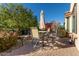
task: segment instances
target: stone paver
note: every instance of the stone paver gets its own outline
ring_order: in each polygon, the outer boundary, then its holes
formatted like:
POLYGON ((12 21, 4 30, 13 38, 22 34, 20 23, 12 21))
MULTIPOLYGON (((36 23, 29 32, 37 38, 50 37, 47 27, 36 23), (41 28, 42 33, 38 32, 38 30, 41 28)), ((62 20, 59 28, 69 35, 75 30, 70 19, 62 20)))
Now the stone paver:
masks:
POLYGON ((74 47, 63 48, 57 49, 44 49, 40 48, 36 50, 33 50, 33 48, 25 45, 26 46, 21 47, 10 52, 6 52, 1 55, 6 56, 79 56, 79 51, 76 51, 78 50, 74 47))
MULTIPOLYGON (((0 53, 1 56, 79 56, 79 51, 75 48, 77 47, 72 46, 67 47, 63 47, 55 49, 51 48, 50 50, 48 47, 45 49, 41 48, 35 49, 33 48, 32 44, 29 43, 19 48, 13 50, 9 52, 6 52, 0 53)), ((67 45, 68 46, 68 42, 67 45)))
POLYGON ((44 50, 41 49, 35 52, 29 54, 25 54, 25 55, 32 56, 79 56, 79 53, 75 47, 72 47, 68 48, 63 48, 56 50, 51 49, 49 50, 50 49, 44 50))

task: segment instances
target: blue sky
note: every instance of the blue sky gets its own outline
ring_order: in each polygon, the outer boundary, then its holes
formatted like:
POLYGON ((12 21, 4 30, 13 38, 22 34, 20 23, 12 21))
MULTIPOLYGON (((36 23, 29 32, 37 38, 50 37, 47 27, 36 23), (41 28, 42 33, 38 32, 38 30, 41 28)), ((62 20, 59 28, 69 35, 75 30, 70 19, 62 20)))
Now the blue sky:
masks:
POLYGON ((40 15, 40 11, 43 10, 45 15, 45 22, 48 23, 46 22, 50 22, 54 20, 55 20, 61 23, 62 25, 64 21, 64 13, 69 10, 70 6, 70 4, 66 3, 23 3, 22 5, 27 8, 33 9, 32 10, 35 16, 36 15, 38 19, 39 22, 40 17, 39 19, 40 15))

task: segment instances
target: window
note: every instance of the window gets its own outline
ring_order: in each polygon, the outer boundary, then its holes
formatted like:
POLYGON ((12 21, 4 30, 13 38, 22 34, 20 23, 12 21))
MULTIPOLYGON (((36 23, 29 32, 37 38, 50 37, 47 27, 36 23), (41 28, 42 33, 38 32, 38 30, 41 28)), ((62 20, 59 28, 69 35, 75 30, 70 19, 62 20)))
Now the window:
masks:
POLYGON ((69 17, 67 17, 67 30, 69 33, 69 17))
POLYGON ((75 33, 77 33, 77 14, 76 16, 77 9, 77 5, 75 5, 74 7, 73 14, 72 24, 73 22, 72 27, 72 31, 75 33))

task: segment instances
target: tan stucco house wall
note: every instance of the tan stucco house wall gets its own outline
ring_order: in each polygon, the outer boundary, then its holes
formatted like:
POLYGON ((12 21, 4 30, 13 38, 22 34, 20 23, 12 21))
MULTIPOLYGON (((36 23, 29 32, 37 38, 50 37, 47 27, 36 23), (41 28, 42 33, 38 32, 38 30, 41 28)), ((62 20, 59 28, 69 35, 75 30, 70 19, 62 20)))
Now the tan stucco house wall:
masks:
POLYGON ((75 40, 75 45, 79 51, 79 16, 78 18, 79 14, 79 4, 77 3, 71 3, 70 8, 70 10, 69 11, 65 13, 65 30, 69 32, 71 34, 75 33, 73 34, 75 34, 77 38, 75 40))

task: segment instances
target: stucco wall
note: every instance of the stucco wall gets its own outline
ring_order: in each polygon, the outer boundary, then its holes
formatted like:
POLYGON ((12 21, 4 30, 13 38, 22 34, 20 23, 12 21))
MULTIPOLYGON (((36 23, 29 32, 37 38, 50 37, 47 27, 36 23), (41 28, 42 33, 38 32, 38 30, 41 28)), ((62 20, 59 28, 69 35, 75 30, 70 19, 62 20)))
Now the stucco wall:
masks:
POLYGON ((73 10, 74 3, 71 3, 70 6, 70 12, 74 11, 73 10))
POLYGON ((65 30, 67 30, 67 18, 65 18, 65 30))
POLYGON ((72 33, 72 14, 69 19, 69 33, 72 33))
POLYGON ((77 36, 78 38, 75 40, 75 44, 78 50, 79 50, 79 17, 78 18, 79 14, 79 2, 77 5, 77 36))

